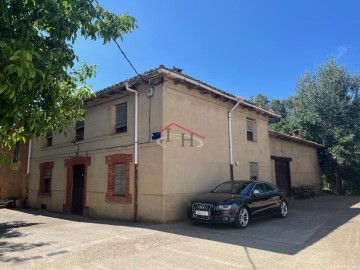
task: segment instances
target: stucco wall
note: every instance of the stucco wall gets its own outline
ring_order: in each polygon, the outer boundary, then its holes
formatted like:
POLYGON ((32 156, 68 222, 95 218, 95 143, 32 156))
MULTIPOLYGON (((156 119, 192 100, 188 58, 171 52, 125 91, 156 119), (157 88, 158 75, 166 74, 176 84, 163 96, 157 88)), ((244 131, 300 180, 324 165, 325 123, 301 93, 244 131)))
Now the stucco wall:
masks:
MULTIPOLYGON (((25 199, 26 195, 26 186, 27 176, 26 172, 27 168, 28 146, 28 141, 25 145, 23 142, 20 142, 19 161, 15 163, 12 163, 12 167, 8 167, 4 165, 0 164, 0 199, 5 199, 10 197, 14 197, 21 198, 25 199)), ((13 157, 13 150, 2 149, 0 150, 11 162, 13 157)))
MULTIPOLYGON (((163 178, 164 182, 164 203, 165 221, 168 221, 185 217, 186 213, 186 207, 190 199, 199 193, 209 191, 221 182, 230 180, 230 168, 228 126, 228 111, 233 107, 232 103, 213 98, 210 94, 201 94, 197 89, 189 89, 182 84, 176 84, 167 79, 164 83, 164 101, 163 105, 164 111, 164 126, 175 123, 205 137, 203 147, 190 147, 190 142, 186 141, 183 148, 180 135, 171 139, 171 143, 164 140, 163 160, 164 164, 163 178)), ((234 162, 239 164, 234 167, 234 179, 250 179, 250 162, 258 162, 259 172, 259 178, 267 180, 271 179, 268 125, 267 117, 248 110, 239 106, 232 114, 233 132, 233 144, 234 162), (255 142, 247 141, 246 132, 246 116, 256 120, 257 137, 255 142)), ((175 134, 187 133, 173 126, 170 133, 175 134)))
MULTIPOLYGON (((91 164, 87 169, 86 207, 90 216, 97 217, 104 217, 120 219, 132 219, 134 212, 134 202, 110 202, 105 200, 108 178, 108 166, 105 161, 105 156, 117 154, 134 154, 134 94, 125 93, 98 100, 89 105, 85 115, 84 140, 74 143, 75 135, 75 124, 67 132, 67 136, 60 134, 53 134, 53 146, 47 148, 45 138, 34 139, 31 163, 31 172, 29 192, 29 202, 31 207, 40 208, 41 204, 46 204, 49 211, 57 211, 62 212, 66 197, 66 187, 67 171, 64 165, 64 160, 76 156, 76 147, 79 146, 79 156, 91 157, 91 164), (51 197, 38 195, 40 176, 39 164, 44 162, 54 162, 51 185, 52 193, 51 197), (115 134, 115 121, 116 105, 123 102, 128 102, 127 133, 115 134)), ((162 125, 162 84, 155 86, 154 94, 151 100, 151 111, 149 98, 145 94, 146 85, 139 89, 139 188, 138 203, 139 207, 138 216, 140 220, 162 220, 162 199, 159 195, 163 193, 162 174, 162 148, 154 142, 149 142, 149 133, 160 130, 162 125), (151 115, 149 129, 149 110, 151 115)), ((130 165, 130 193, 134 194, 134 161, 130 165)))
MULTIPOLYGON (((288 141, 277 138, 270 136, 270 152, 272 156, 292 158, 292 161, 290 161, 291 185, 293 187, 304 185, 310 185, 316 187, 318 191, 321 190, 322 184, 320 174, 320 170, 318 158, 317 153, 317 149, 313 147, 304 144, 300 144, 292 141, 288 141)), ((274 183, 276 183, 275 165, 275 161, 273 159, 271 162, 271 178, 274 183)))

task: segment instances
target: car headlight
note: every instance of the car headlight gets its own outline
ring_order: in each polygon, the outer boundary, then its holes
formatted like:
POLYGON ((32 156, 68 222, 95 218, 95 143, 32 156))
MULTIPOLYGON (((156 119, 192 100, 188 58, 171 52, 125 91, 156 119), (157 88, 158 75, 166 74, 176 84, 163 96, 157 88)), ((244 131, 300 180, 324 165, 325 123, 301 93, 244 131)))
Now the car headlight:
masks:
POLYGON ((231 209, 231 205, 217 205, 215 208, 215 210, 227 210, 231 209))

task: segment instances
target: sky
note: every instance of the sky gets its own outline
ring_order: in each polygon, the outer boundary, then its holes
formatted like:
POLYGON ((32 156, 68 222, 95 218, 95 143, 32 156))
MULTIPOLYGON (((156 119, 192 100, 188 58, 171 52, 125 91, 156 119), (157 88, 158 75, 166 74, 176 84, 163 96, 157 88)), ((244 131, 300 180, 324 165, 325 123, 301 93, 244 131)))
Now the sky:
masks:
MULTIPOLYGON (((138 29, 126 35, 120 45, 139 73, 155 68, 162 64, 170 68, 174 66, 182 69, 184 73, 230 93, 247 99, 259 93, 264 94, 271 98, 285 98, 295 94, 297 79, 307 71, 312 72, 327 60, 332 58, 353 73, 360 71, 360 1, 305 0, 297 1, 282 0, 262 1, 225 0, 221 1, 209 0, 175 0, 171 1, 159 0, 100 0, 99 2, 104 8, 117 14, 127 12, 137 20, 138 29)), ((77 55, 89 64, 97 64, 97 77, 89 81, 95 92, 113 84, 127 79, 136 75, 114 43, 103 45, 102 41, 85 40, 80 38, 74 46, 77 55)))

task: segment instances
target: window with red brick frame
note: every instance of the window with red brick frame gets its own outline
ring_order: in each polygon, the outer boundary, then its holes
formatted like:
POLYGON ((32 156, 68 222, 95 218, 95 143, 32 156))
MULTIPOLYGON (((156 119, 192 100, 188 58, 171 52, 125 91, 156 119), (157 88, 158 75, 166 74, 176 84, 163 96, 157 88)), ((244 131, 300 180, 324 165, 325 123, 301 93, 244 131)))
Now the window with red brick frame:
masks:
POLYGON ((132 202, 132 194, 130 194, 130 164, 132 161, 132 154, 114 154, 116 155, 106 156, 106 163, 108 166, 108 183, 107 187, 106 200, 110 201, 127 202, 132 202))
POLYGON ((40 174, 39 188, 38 195, 42 195, 51 196, 51 187, 52 171, 54 164, 53 162, 45 162, 39 164, 40 174))

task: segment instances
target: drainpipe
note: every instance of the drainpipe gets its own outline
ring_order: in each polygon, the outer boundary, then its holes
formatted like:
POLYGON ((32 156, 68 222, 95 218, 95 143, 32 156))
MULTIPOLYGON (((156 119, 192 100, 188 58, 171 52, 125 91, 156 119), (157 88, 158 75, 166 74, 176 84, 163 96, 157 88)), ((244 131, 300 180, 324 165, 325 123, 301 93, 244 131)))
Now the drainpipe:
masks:
POLYGON ((134 154, 134 166, 135 168, 134 181, 134 222, 138 221, 137 220, 138 204, 138 91, 134 90, 135 89, 130 88, 128 82, 123 83, 125 84, 126 90, 135 94, 135 127, 134 154))
POLYGON ((242 99, 238 98, 237 102, 233 108, 228 112, 228 127, 229 145, 230 165, 230 177, 232 182, 234 179, 233 165, 234 165, 233 157, 232 142, 232 125, 231 114, 239 104, 241 100, 242 99))
POLYGON ((32 141, 30 138, 29 142, 28 153, 27 168, 27 174, 29 174, 30 166, 31 150, 32 145, 32 141))
POLYGON ((29 172, 30 174, 30 167, 31 151, 32 145, 32 141, 30 138, 29 142, 28 151, 27 170, 26 186, 25 189, 25 204, 27 204, 28 198, 29 179, 30 177, 29 172))

